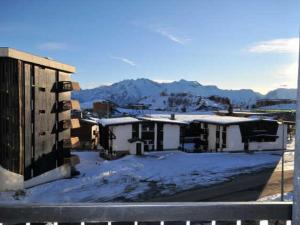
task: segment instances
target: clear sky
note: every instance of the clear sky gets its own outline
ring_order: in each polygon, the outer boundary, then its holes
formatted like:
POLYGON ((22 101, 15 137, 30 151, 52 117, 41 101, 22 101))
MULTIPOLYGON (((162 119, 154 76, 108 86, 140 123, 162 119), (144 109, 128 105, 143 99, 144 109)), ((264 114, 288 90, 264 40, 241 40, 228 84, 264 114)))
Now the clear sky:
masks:
POLYGON ((0 46, 8 46, 40 55, 50 57, 77 67, 77 74, 73 78, 79 81, 83 88, 89 88, 122 80, 127 79, 144 77, 159 81, 171 81, 180 79, 195 80, 205 85, 210 84, 216 85, 221 88, 232 89, 250 88, 264 93, 271 89, 282 87, 296 87, 298 39, 300 19, 300 0, 294 0, 190 0, 183 1, 167 0, 162 1, 154 0, 90 0, 86 1, 72 0, 30 1, 18 0, 8 1, 2 0, 0 18, 0 46))

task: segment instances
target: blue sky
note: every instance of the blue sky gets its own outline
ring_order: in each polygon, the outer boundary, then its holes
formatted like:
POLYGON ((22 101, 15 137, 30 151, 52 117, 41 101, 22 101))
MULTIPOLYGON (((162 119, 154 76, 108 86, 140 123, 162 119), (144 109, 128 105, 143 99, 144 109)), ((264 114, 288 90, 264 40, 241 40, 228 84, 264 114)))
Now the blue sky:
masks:
POLYGON ((297 59, 300 12, 300 0, 254 0, 250 1, 236 0, 194 0, 181 1, 167 0, 163 1, 149 0, 104 0, 84 1, 68 0, 62 1, 58 0, 44 1, 33 0, 29 1, 1 1, 2 11, 0 15, 0 46, 8 46, 40 55, 50 57, 77 67, 77 73, 73 78, 81 83, 82 88, 89 88, 126 79, 145 77, 159 81, 170 81, 182 79, 195 80, 203 84, 211 84, 228 89, 250 88, 264 93, 271 89, 282 87, 296 87, 297 59))

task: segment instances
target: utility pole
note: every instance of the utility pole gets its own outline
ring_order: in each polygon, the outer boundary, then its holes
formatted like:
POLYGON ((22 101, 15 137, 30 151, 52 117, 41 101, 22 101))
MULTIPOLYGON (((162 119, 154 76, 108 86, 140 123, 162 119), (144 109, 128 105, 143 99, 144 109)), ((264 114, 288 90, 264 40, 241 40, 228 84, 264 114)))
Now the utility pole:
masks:
POLYGON ((284 147, 285 139, 284 140, 285 136, 284 134, 285 132, 284 122, 282 120, 282 151, 281 166, 281 201, 284 201, 284 159, 285 151, 284 147))
MULTIPOLYGON (((292 223, 294 225, 299 225, 300 223, 300 148, 299 150, 300 144, 300 87, 300 70, 299 65, 300 59, 299 54, 298 63, 298 80, 297 99, 297 103, 296 112, 296 143, 294 157, 294 179, 293 177, 294 183, 293 200, 293 204, 292 223)), ((299 53, 300 55, 300 50, 299 53)))

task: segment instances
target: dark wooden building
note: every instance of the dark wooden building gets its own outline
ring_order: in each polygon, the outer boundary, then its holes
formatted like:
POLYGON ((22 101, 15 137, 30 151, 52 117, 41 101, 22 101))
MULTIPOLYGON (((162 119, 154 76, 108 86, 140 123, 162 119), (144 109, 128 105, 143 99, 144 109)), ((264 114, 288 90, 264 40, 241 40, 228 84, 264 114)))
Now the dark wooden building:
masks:
POLYGON ((111 117, 111 115, 116 106, 115 105, 113 102, 106 100, 101 100, 103 101, 98 101, 93 103, 93 113, 94 113, 100 118, 107 118, 111 117))
POLYGON ((79 89, 79 84, 71 81, 71 74, 75 72, 75 67, 42 57, 37 56, 9 48, 0 48, 0 165, 7 170, 23 175, 25 180, 29 179, 51 170, 64 164, 66 158, 70 157, 70 149, 79 140, 70 138, 71 119, 70 110, 79 107, 79 103, 71 100, 71 91, 79 89))

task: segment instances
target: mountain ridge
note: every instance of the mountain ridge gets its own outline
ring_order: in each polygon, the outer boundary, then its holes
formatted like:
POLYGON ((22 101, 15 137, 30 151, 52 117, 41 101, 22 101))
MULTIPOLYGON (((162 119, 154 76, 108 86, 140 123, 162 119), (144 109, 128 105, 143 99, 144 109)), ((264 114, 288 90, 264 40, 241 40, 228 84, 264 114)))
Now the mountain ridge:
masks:
MULTIPOLYGON (((167 101, 170 97, 179 96, 185 102, 191 102, 196 101, 198 102, 202 99, 212 96, 217 96, 229 99, 233 104, 243 106, 249 106, 255 104, 256 100, 265 98, 269 99, 276 98, 296 98, 296 89, 287 89, 281 88, 273 90, 264 95, 251 89, 241 89, 237 90, 227 89, 221 89, 214 85, 203 85, 197 81, 190 81, 183 79, 177 81, 160 83, 146 78, 140 78, 136 79, 126 79, 112 84, 90 89, 84 89, 78 92, 72 94, 73 99, 79 100, 80 104, 92 104, 93 101, 101 100, 103 99, 112 101, 121 106, 125 106, 129 104, 138 104, 136 103, 144 104, 157 105, 155 102, 163 98, 167 101), (181 95, 186 93, 186 96, 181 95), (167 99, 166 96, 170 96, 167 99)), ((164 108, 161 102, 159 108, 164 108)))

